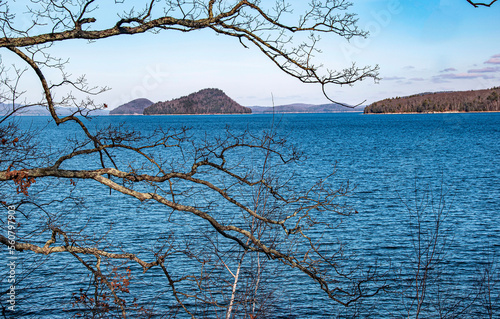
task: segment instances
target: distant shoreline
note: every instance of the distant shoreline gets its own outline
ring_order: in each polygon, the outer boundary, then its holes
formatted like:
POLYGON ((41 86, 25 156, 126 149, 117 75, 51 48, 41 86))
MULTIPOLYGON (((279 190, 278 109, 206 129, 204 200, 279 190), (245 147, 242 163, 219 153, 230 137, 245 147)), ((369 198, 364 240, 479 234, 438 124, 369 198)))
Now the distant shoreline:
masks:
MULTIPOLYGON (((380 113, 363 113, 363 111, 347 111, 343 112, 322 112, 324 113, 316 112, 275 112, 274 115, 295 114, 351 114, 355 113, 365 115, 387 115, 422 114, 457 114, 480 113, 500 113, 500 111, 476 111, 464 112, 458 111, 436 112, 402 112, 380 113)), ((136 114, 101 114, 89 115, 90 117, 103 116, 168 116, 197 116, 201 115, 205 116, 214 115, 243 115, 247 116, 256 115, 273 115, 273 112, 267 112, 263 113, 221 113, 187 114, 156 114, 152 115, 136 114)), ((22 116, 20 117, 30 116, 51 117, 51 114, 17 114, 13 116, 22 116)))
POLYGON ((204 115, 252 115, 252 113, 198 113, 200 114, 192 113, 181 113, 177 114, 129 114, 108 114, 111 116, 147 116, 145 117, 152 116, 174 116, 185 115, 189 116, 204 115))
POLYGON ((363 115, 388 115, 395 114, 393 115, 408 114, 459 114, 478 113, 500 113, 500 111, 471 111, 467 112, 463 111, 448 111, 444 112, 397 112, 377 113, 363 113, 363 115))
MULTIPOLYGON (((273 114, 333 114, 352 113, 363 113, 363 111, 347 111, 329 112, 281 112, 277 111, 273 114)), ((255 115, 260 114, 272 114, 274 113, 272 112, 261 112, 257 113, 251 113, 255 115)))
MULTIPOLYGON (((273 112, 259 112, 255 113, 213 113, 191 114, 151 114, 147 115, 141 114, 110 114, 108 115, 115 116, 130 116, 128 115, 137 116, 170 116, 187 115, 191 116, 196 115, 247 115, 245 116, 252 115, 272 115, 273 113, 273 112)), ((356 111, 334 112, 278 112, 278 111, 273 114, 332 114, 355 113, 363 113, 363 111, 356 111)))
MULTIPOLYGON (((183 116, 218 115, 243 115, 247 116, 256 115, 273 115, 273 112, 268 112, 262 113, 213 113, 191 114, 149 114, 151 115, 137 114, 89 114, 90 117, 101 116, 146 116, 144 117, 153 116, 183 116)), ((274 115, 293 114, 345 114, 349 113, 350 114, 355 113, 362 114, 364 111, 348 111, 344 112, 275 112, 274 115)), ((13 116, 32 116, 51 117, 51 114, 17 114, 13 116)))

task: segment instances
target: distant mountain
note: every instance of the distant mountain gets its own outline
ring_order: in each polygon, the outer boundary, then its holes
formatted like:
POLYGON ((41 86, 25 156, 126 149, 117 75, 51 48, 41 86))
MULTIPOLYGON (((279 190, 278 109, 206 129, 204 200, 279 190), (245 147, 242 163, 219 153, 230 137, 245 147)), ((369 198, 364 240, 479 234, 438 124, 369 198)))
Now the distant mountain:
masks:
MULTIPOLYGON (((26 108, 24 108, 15 113, 16 116, 50 116, 50 112, 48 110, 45 106, 34 105, 26 108)), ((66 116, 70 115, 74 113, 76 109, 63 107, 55 107, 56 111, 59 116, 66 116)), ((0 116, 9 113, 13 106, 9 104, 4 104, 0 103, 0 116)), ((89 113, 90 116, 107 115, 110 113, 106 110, 94 110, 89 113)), ((16 107, 20 106, 16 104, 16 107)))
POLYGON ((230 98, 220 89, 204 89, 202 90, 180 98, 164 102, 158 102, 144 109, 144 115, 180 114, 231 114, 252 113, 252 109, 242 106, 230 98))
POLYGON ((335 103, 327 104, 316 105, 310 104, 296 103, 294 104, 281 105, 273 107, 251 106, 252 111, 257 114, 268 113, 327 113, 350 112, 362 112, 364 107, 349 108, 335 103))
POLYGON ((495 87, 491 89, 464 91, 443 92, 429 93, 422 93, 410 96, 385 99, 374 103, 365 108, 364 113, 423 113, 456 112, 477 112, 500 111, 500 87, 495 87))
POLYGON ((147 99, 143 98, 139 98, 131 101, 125 104, 121 105, 114 109, 109 112, 110 115, 136 115, 134 114, 142 115, 145 108, 150 107, 153 103, 153 102, 147 99))

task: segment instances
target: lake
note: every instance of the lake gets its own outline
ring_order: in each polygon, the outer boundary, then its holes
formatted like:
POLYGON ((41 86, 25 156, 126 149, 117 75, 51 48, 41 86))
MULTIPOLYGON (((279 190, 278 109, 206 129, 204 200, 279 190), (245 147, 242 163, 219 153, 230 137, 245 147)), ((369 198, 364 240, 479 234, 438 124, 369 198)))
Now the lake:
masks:
MULTIPOLYGON (((438 312, 453 314, 462 310, 472 316, 481 316, 487 312, 486 302, 475 295, 484 269, 497 271, 500 262, 500 113, 364 115, 360 113, 339 113, 333 114, 237 115, 185 116, 101 116, 92 120, 90 126, 100 127, 121 123, 147 135, 157 127, 170 128, 189 127, 194 140, 205 135, 209 139, 224 134, 227 126, 235 133, 246 131, 256 135, 271 127, 305 153, 305 160, 281 172, 282 176, 294 175, 294 190, 303 190, 335 168, 336 172, 329 184, 335 187, 347 182, 353 187, 345 203, 359 213, 341 219, 334 217, 335 228, 312 234, 334 248, 340 240, 351 257, 345 261, 346 268, 360 266, 362 273, 377 268, 382 279, 377 285, 387 284, 387 289, 355 306, 346 308, 331 302, 311 279, 299 272, 266 260, 269 276, 263 277, 262 292, 268 294, 265 312, 268 318, 383 317, 406 317, 416 311, 411 279, 419 260, 425 259, 426 251, 416 260, 415 247, 432 236, 437 217, 441 224, 436 248, 442 261, 429 269, 427 297, 420 317, 438 317, 438 312)), ((192 240, 196 250, 210 244, 199 232, 213 233, 206 223, 186 214, 172 214, 159 205, 136 200, 108 190, 94 181, 79 182, 73 195, 86 197, 85 203, 73 199, 50 205, 62 219, 50 221, 75 232, 73 236, 97 241, 100 235, 108 234, 103 246, 123 247, 125 251, 142 250, 141 257, 148 259, 148 250, 159 246, 158 237, 167 242, 173 235, 183 243, 192 240)), ((50 256, 46 259, 33 258, 28 254, 18 254, 25 264, 41 263, 20 285, 16 318, 65 318, 73 316, 72 293, 89 286, 86 270, 70 254, 50 256)), ((143 274, 136 265, 132 265, 131 291, 138 295, 139 304, 172 314, 181 310, 172 306, 175 302, 160 268, 143 274)), ((73 125, 46 125, 47 117, 19 117, 22 127, 45 128, 44 133, 38 136, 40 144, 53 159, 61 154, 67 138, 80 134, 73 125)), ((41 201, 56 200, 69 195, 70 184, 51 183, 32 186, 34 192, 50 186, 49 199, 44 192, 41 201)), ((175 276, 192 272, 197 263, 186 256, 173 255, 169 265, 178 271, 175 276)), ((500 279, 497 274, 489 296, 494 300, 491 313, 500 314, 500 279)), ((91 162, 74 160, 65 168, 81 168, 91 162)), ((25 222, 46 221, 41 215, 25 222)), ((232 213, 223 208, 219 213, 225 218, 232 213)), ((125 158, 116 160, 123 165, 135 158, 125 158)), ((255 264, 254 259, 247 270, 249 277, 255 264)), ((31 228, 27 226, 18 231, 27 233, 31 228)), ((205 198, 207 207, 213 198, 205 198)), ((199 306, 194 302, 187 305, 194 308, 199 306)), ((186 198, 195 202, 202 199, 186 198)))

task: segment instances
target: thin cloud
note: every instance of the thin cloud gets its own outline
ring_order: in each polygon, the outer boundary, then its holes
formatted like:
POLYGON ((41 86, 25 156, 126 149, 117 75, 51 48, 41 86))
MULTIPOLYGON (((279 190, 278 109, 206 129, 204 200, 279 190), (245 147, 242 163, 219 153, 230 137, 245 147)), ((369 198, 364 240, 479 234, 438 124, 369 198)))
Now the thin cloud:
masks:
POLYGON ((485 67, 487 68, 475 69, 468 70, 468 73, 492 73, 500 71, 500 67, 485 67))
POLYGON ((426 79, 422 78, 410 78, 411 81, 423 81, 426 79))
POLYGON ((487 64, 500 64, 500 54, 495 54, 497 55, 494 55, 488 60, 483 63, 487 64))
POLYGON ((454 80, 475 79, 481 78, 484 79, 490 79, 495 78, 494 76, 483 74, 485 73, 450 73, 448 74, 444 74, 432 77, 434 78, 432 79, 438 79, 447 80, 445 79, 454 80))
POLYGON ((435 76, 433 77, 432 78, 432 82, 437 83, 450 83, 452 82, 448 80, 440 77, 441 76, 435 76))
POLYGON ((392 77, 383 77, 382 80, 393 81, 402 80, 406 79, 405 77, 401 77, 396 76, 392 77))
POLYGON ((447 68, 445 69, 444 69, 438 72, 441 72, 439 73, 448 72, 454 72, 458 70, 454 68, 447 68))
POLYGON ((415 67, 410 65, 408 66, 406 66, 402 69, 409 70, 415 69, 415 67))

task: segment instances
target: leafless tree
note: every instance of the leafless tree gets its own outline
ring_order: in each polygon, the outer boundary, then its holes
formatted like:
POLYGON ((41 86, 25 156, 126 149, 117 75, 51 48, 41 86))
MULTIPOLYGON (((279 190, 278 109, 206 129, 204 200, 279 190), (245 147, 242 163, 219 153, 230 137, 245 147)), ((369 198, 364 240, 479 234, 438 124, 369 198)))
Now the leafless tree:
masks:
POLYGON ((492 301, 498 293, 495 287, 498 283, 498 276, 493 275, 495 266, 493 262, 487 262, 484 267, 478 264, 475 274, 476 278, 469 274, 463 273, 451 256, 446 253, 454 240, 453 229, 448 216, 453 206, 450 194, 444 190, 442 184, 439 190, 433 190, 430 185, 423 189, 415 183, 414 197, 403 201, 409 214, 407 224, 411 246, 402 264, 396 266, 397 271, 391 272, 390 276, 399 273, 393 286, 401 297, 401 304, 404 308, 400 315, 409 318, 425 318, 431 316, 437 318, 454 318, 491 317, 498 312, 498 307, 493 306, 492 301))
MULTIPOLYGON (((88 285, 73 294, 74 317, 149 317, 155 313, 153 300, 140 304, 131 293, 131 284, 141 281, 139 272, 161 274, 175 305, 160 315, 175 316, 180 312, 191 317, 233 317, 237 312, 254 319, 266 309, 270 293, 259 290, 265 277, 263 271, 274 264, 290 272, 297 271, 306 276, 334 302, 347 306, 377 294, 385 286, 372 284, 378 273, 345 269, 343 263, 347 257, 341 244, 325 245, 316 241, 308 234, 335 227, 340 219, 353 213, 341 200, 350 190, 348 185, 334 186, 328 176, 314 182, 306 189, 297 189, 292 169, 303 155, 271 128, 267 131, 235 133, 228 129, 223 135, 204 138, 192 136, 187 128, 169 129, 158 128, 150 133, 142 133, 124 125, 97 127, 87 120, 93 110, 106 108, 93 102, 92 96, 104 92, 108 87, 91 87, 83 76, 74 78, 65 71, 66 59, 52 56, 58 42, 79 39, 95 41, 115 36, 128 36, 149 32, 173 31, 188 32, 203 29, 237 39, 245 47, 253 45, 285 73, 305 83, 317 83, 325 92, 325 86, 350 84, 369 78, 378 79, 377 66, 358 68, 355 64, 341 71, 327 70, 312 62, 320 34, 331 33, 347 39, 368 34, 357 28, 355 15, 347 11, 351 4, 345 0, 311 1, 309 8, 292 24, 287 23, 293 15, 291 6, 280 0, 267 8, 259 1, 155 1, 146 1, 141 5, 116 0, 112 12, 102 12, 97 0, 33 0, 22 4, 0 1, 1 48, 18 59, 19 63, 9 66, 2 65, 0 98, 3 108, 0 123, 0 174, 2 206, 16 210, 15 218, 2 215, 2 232, 0 242, 10 250, 47 257, 53 261, 84 270, 89 276, 88 285), (111 191, 111 196, 135 199, 138 206, 164 210, 170 217, 164 226, 173 233, 159 235, 154 246, 126 245, 112 239, 117 232, 112 226, 100 233, 92 230, 96 223, 91 214, 81 225, 72 219, 91 211, 83 205, 100 205, 84 194, 105 195, 104 189, 111 191), (47 127, 36 131, 21 127, 14 116, 34 106, 43 106, 50 112, 53 143, 38 143, 48 134, 47 127), (41 87, 41 100, 29 101, 25 94, 23 81, 30 73, 35 75, 41 87), (71 125, 76 128, 74 136, 58 139, 58 130, 71 125), (297 43, 293 35, 302 33, 309 35, 307 42, 297 43), (15 242, 4 235, 8 229, 16 232, 15 242), (61 115, 64 108, 71 109, 71 115, 61 115), (188 269, 178 266, 184 262, 193 266, 188 269), (247 261, 256 268, 244 268, 247 261)), ((139 218, 147 218, 145 208, 139 218)))
POLYGON ((480 299, 480 303, 482 307, 480 314, 487 318, 493 318, 497 315, 499 311, 498 306, 500 302, 500 293, 498 288, 500 281, 500 277, 499 273, 498 264, 492 260, 488 260, 484 267, 478 269, 479 276, 478 281, 478 295, 480 299))

